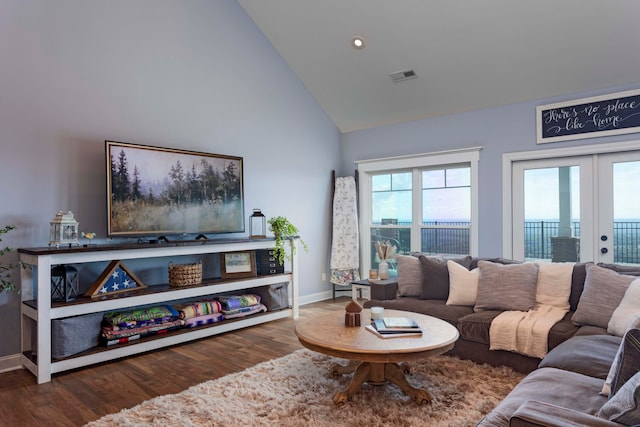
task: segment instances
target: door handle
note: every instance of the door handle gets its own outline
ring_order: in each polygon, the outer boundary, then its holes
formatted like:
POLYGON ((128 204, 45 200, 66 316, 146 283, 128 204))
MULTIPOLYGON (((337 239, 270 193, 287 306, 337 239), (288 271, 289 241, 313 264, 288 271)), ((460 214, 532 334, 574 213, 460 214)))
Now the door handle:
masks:
POLYGON ((600 252, 603 254, 607 254, 608 253, 608 249, 606 248, 601 248, 600 252))
POLYGON ((601 241, 607 241, 608 239, 609 238, 605 235, 603 235, 600 237, 601 241))

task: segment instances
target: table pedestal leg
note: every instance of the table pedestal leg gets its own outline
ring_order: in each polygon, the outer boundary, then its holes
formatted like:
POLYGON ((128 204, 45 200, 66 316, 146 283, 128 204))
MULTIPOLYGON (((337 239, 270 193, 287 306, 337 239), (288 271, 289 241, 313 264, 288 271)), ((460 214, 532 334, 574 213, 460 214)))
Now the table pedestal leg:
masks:
POLYGON ((405 376, 409 369, 408 364, 357 362, 351 361, 347 366, 335 365, 331 368, 334 376, 341 374, 354 372, 353 377, 347 388, 343 391, 337 392, 333 397, 334 404, 340 406, 346 403, 360 388, 363 383, 367 382, 373 385, 381 385, 389 381, 395 384, 414 401, 419 404, 426 404, 431 402, 432 398, 429 392, 423 389, 417 388, 410 385, 405 376), (355 372, 352 368, 357 365, 355 372))

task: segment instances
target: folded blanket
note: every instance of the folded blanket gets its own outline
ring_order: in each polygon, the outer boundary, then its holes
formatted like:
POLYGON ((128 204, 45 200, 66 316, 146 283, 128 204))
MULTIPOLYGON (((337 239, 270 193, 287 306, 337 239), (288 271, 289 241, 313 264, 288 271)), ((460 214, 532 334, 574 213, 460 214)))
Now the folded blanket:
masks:
POLYGON ((222 309, 221 305, 219 301, 214 300, 212 301, 207 301, 195 302, 187 304, 183 304, 174 306, 174 307, 179 313, 179 317, 183 319, 190 319, 195 317, 217 313, 220 313, 222 309))
POLYGON ((527 312, 517 311, 506 311, 497 316, 492 322, 490 328, 490 350, 507 350, 534 357, 543 358, 548 353, 548 335, 551 328, 565 316, 566 310, 551 306, 543 305, 527 312))
POLYGON ((231 310, 223 311, 224 317, 225 319, 238 318, 247 316, 258 313, 267 311, 267 307, 263 304, 258 304, 248 307, 244 307, 236 309, 231 310))
POLYGON ((222 304, 222 310, 229 310, 243 307, 247 307, 256 305, 261 302, 259 295, 249 294, 244 295, 234 296, 223 296, 215 298, 222 304))
POLYGON ((125 327, 138 326, 152 320, 157 319, 177 318, 179 314, 171 305, 160 305, 151 307, 134 309, 125 311, 109 312, 105 313, 103 318, 105 322, 111 325, 115 325, 125 327))
POLYGON ((212 314, 204 315, 190 318, 185 320, 185 326, 190 328, 194 327, 201 326, 213 323, 218 322, 224 319, 224 315, 221 313, 214 313, 212 314))
POLYGON ((173 327, 184 326, 185 321, 181 319, 172 320, 160 323, 146 325, 141 327, 133 328, 123 328, 105 325, 101 330, 101 336, 107 339, 115 339, 123 337, 133 336, 139 334, 143 336, 150 333, 173 327))
POLYGON ((178 329, 182 327, 180 324, 176 326, 168 327, 167 328, 155 331, 150 331, 144 334, 139 334, 128 336, 116 338, 112 338, 100 337, 100 343, 103 345, 109 346, 118 344, 122 344, 137 340, 143 337, 164 334, 175 329, 178 329))

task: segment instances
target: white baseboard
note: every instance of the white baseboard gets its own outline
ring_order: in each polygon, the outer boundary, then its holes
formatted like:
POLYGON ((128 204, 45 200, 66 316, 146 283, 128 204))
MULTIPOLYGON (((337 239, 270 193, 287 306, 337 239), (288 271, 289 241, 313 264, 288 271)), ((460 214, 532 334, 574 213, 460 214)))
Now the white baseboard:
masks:
POLYGON ((23 368, 22 367, 21 358, 21 354, 16 354, 0 357, 0 373, 23 368))
POLYGON ((321 292, 309 295, 301 296, 299 301, 299 305, 304 305, 313 303, 327 300, 332 298, 332 293, 329 289, 328 291, 321 292))

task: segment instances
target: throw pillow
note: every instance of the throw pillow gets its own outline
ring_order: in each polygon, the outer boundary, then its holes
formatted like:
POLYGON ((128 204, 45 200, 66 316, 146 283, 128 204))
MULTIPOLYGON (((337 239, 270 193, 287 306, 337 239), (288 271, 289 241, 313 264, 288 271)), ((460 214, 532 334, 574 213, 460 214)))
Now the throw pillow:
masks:
POLYGON ((591 325, 600 327, 606 329, 613 313, 620 303, 629 285, 636 278, 632 276, 622 275, 612 270, 594 265, 587 265, 584 289, 576 310, 572 318, 572 322, 577 325, 591 325))
MULTIPOLYGON (((616 354, 604 383, 603 387, 600 393, 601 395, 608 396, 611 394, 611 385, 618 369, 618 366, 620 362, 620 358, 624 347, 624 338, 621 342, 616 354)), ((631 330, 640 328, 640 317, 636 317, 628 326, 626 330, 625 334, 631 330)))
MULTIPOLYGON (((447 266, 447 260, 440 258, 426 257, 421 255, 419 258, 422 270, 423 285, 421 299, 430 300, 447 300, 449 293, 449 274, 447 266)), ((461 258, 450 259, 468 269, 472 259, 471 255, 461 258)))
POLYGON ((449 294, 446 305, 475 306, 476 301, 479 278, 479 269, 477 268, 470 271, 463 266, 451 260, 447 260, 447 265, 449 276, 449 294))
POLYGON ((406 255, 397 254, 395 258, 396 259, 398 276, 398 288, 397 292, 400 297, 420 297, 422 294, 423 281, 422 274, 422 269, 420 261, 417 257, 406 255))
POLYGON ((628 287, 619 306, 614 311, 608 324, 607 333, 618 336, 623 336, 630 322, 640 316, 640 279, 635 279, 628 287))
POLYGON ((612 396, 601 408, 598 413, 598 416, 621 424, 630 426, 640 424, 640 372, 638 372, 624 384, 617 393, 612 396))
POLYGON ((536 303, 542 305, 550 305, 565 310, 569 310, 569 299, 571 291, 572 278, 574 263, 570 262, 559 262, 557 263, 545 262, 538 263, 539 269, 537 278, 536 293, 536 303))
POLYGON ((513 264, 506 265, 479 260, 478 265, 480 272, 477 297, 474 311, 493 310, 499 310, 508 311, 512 310, 521 311, 527 311, 535 307, 536 299, 536 290, 538 270, 538 265, 533 263, 513 264))
POLYGON ((640 329, 630 329, 625 335, 621 346, 622 346, 618 363, 615 375, 611 383, 611 394, 615 395, 622 386, 625 383, 640 370, 640 329))

